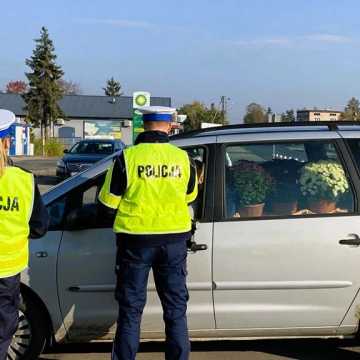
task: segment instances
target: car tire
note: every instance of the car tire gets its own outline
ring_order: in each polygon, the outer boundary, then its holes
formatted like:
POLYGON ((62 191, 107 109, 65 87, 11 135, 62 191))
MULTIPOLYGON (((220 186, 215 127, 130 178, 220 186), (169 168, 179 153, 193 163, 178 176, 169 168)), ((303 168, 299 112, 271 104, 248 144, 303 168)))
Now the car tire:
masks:
POLYGON ((27 294, 22 296, 19 308, 19 321, 18 328, 14 336, 8 352, 8 359, 15 360, 33 360, 38 359, 38 357, 43 351, 47 343, 47 341, 50 337, 48 324, 46 322, 46 317, 42 308, 42 305, 32 297, 27 294))

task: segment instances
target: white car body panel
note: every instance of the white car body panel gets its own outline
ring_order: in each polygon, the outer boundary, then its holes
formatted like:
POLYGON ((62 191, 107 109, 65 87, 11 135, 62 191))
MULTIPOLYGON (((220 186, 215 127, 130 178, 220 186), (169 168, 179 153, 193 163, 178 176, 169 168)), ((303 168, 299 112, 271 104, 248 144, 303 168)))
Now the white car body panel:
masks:
MULTIPOLYGON (((342 321, 360 286, 360 247, 351 247, 338 244, 339 240, 348 238, 350 233, 360 233, 360 216, 334 216, 322 218, 300 218, 276 220, 233 221, 214 224, 214 299, 217 327, 221 329, 260 328, 303 328, 326 327, 336 330, 342 321)), ((357 322, 354 316, 351 325, 356 327, 357 322)))
POLYGON ((29 267, 21 273, 21 283, 32 289, 44 304, 50 315, 52 322, 53 329, 58 341, 62 341, 66 335, 66 330, 63 325, 63 318, 60 309, 59 304, 57 284, 57 257, 62 235, 62 231, 52 231, 47 233, 44 237, 30 241, 29 267))
MULTIPOLYGON (((104 339, 113 337, 116 326, 117 312, 117 304, 114 298, 115 282, 115 258, 116 252, 115 237, 111 229, 92 229, 79 231, 64 231, 59 253, 58 272, 59 295, 61 310, 64 317, 64 324, 71 340, 75 340, 100 338, 104 339), (78 291, 70 291, 69 288, 78 288, 78 291)), ((212 224, 201 224, 196 235, 202 243, 207 244, 209 250, 197 253, 189 253, 188 260, 188 288, 191 299, 188 306, 189 328, 195 330, 215 329, 212 295, 211 266, 212 240, 212 224)), ((149 279, 147 304, 145 308, 141 326, 142 332, 159 332, 163 336, 162 308, 156 292, 152 275, 149 279)))

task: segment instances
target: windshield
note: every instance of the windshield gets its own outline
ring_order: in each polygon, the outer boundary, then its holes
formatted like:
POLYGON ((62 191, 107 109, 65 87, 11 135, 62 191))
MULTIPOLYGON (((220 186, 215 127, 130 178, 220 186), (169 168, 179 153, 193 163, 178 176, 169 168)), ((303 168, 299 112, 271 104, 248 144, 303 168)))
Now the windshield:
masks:
POLYGON ((109 154, 113 153, 113 147, 114 149, 113 143, 102 142, 98 143, 94 142, 83 141, 76 144, 71 148, 70 153, 75 154, 109 154))

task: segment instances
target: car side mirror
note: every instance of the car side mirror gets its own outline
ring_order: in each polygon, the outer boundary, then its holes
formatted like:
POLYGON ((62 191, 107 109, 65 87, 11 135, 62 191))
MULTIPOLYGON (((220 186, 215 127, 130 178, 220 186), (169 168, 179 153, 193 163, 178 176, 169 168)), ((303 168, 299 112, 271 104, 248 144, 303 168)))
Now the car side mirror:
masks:
POLYGON ((69 154, 69 150, 68 149, 64 149, 63 153, 67 154, 68 152, 69 154))
POLYGON ((88 229, 94 227, 93 225, 97 223, 97 204, 87 204, 79 208, 73 210, 66 216, 65 220, 64 229, 68 231, 76 231, 88 229))

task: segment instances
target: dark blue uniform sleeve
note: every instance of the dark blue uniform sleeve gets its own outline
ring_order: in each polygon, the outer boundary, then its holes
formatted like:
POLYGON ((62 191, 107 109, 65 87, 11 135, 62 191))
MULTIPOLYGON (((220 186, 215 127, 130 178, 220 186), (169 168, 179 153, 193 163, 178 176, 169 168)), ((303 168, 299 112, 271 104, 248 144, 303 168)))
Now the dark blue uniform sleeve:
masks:
POLYGON ((194 192, 196 186, 197 178, 197 173, 195 161, 189 156, 190 164, 190 176, 188 184, 187 193, 188 195, 194 192))
POLYGON ((111 181, 110 190, 111 193, 117 196, 121 196, 124 194, 127 187, 127 178, 125 162, 123 152, 117 157, 116 158, 114 164, 113 172, 111 181))
POLYGON ((34 200, 32 214, 29 222, 30 230, 30 238, 34 239, 39 238, 45 235, 48 229, 49 225, 49 215, 47 210, 44 204, 37 184, 35 184, 34 196, 34 200))
MULTIPOLYGON (((121 196, 124 194, 127 187, 127 177, 124 156, 122 152, 118 157, 115 158, 113 168, 112 176, 110 186, 110 193, 116 196, 121 196)), ((109 207, 100 202, 98 204, 98 219, 104 219, 108 223, 113 223, 115 219, 116 214, 116 210, 109 207)))

